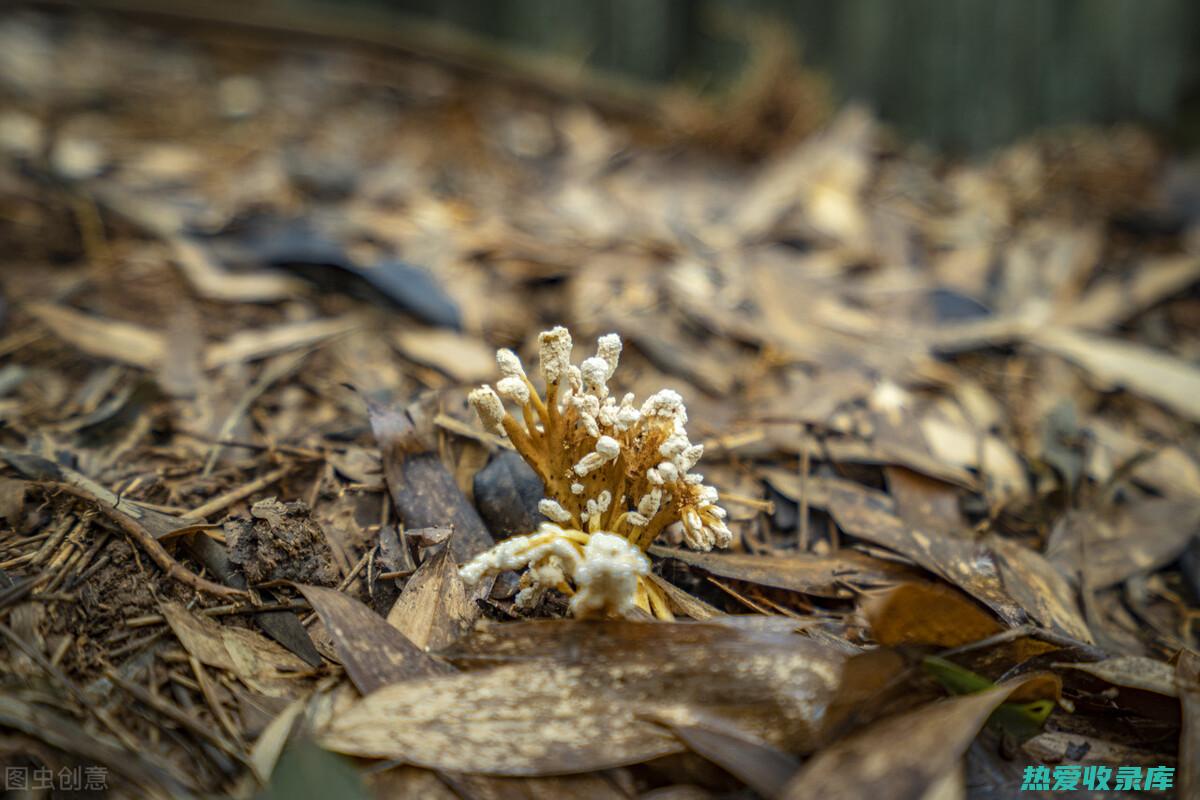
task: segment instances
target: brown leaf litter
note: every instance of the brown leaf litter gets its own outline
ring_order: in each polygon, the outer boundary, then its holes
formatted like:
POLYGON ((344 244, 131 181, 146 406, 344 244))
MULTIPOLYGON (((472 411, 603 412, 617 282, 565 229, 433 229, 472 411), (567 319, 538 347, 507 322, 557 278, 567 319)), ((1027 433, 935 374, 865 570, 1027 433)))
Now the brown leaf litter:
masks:
MULTIPOLYGON (((1013 797, 1025 766, 1176 766, 1174 797, 1194 797, 1200 780, 1200 458, 1197 211, 1172 190, 1190 167, 1136 128, 1049 131, 968 164, 908 146, 861 108, 829 109, 815 83, 778 54, 720 109, 650 94, 620 113, 529 81, 483 74, 451 59, 369 51, 344 40, 283 46, 262 32, 138 27, 127 18, 5 8, 0 22, 0 482, 0 763, 25 769, 104 768, 115 796, 250 796, 297 779, 296 762, 364 797, 1013 797), (459 570, 495 545, 536 531, 548 512, 585 525, 557 453, 533 449, 540 476, 512 448, 548 438, 533 406, 527 424, 485 431, 466 402, 469 390, 495 377, 498 347, 534 366, 539 334, 561 324, 581 342, 616 333, 624 344, 610 396, 678 392, 703 476, 725 510, 729 549, 698 552, 695 526, 653 528, 642 587, 659 622, 634 605, 625 619, 569 620, 569 582, 528 595, 512 570, 466 586, 459 570)), ((625 533, 638 527, 628 497, 592 509, 625 533)), ((506 384, 507 397, 546 396, 535 370, 529 387, 506 384)), ((594 446, 583 411, 571 441, 594 446)))

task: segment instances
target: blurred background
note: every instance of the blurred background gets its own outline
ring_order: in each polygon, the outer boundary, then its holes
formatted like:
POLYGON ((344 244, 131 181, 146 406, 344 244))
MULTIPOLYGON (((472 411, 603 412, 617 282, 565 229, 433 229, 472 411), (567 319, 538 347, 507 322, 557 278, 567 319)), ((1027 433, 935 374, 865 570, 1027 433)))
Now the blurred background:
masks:
MULTIPOLYGON (((1137 121, 1153 126, 1175 143, 1200 143, 1200 8, 1187 0, 1063 0, 1054 3, 1035 0, 843 0, 583 0, 567 3, 545 0, 256 0, 249 2, 182 0, 102 0, 78 5, 151 12, 178 18, 220 20, 288 32, 303 32, 459 57, 477 64, 515 69, 568 88, 629 100, 641 89, 669 86, 718 97, 746 89, 748 78, 762 81, 763 73, 802 67, 826 79, 834 102, 861 101, 909 137, 953 153, 978 153, 1050 124, 1137 121)), ((811 101, 811 88, 791 87, 811 101)))

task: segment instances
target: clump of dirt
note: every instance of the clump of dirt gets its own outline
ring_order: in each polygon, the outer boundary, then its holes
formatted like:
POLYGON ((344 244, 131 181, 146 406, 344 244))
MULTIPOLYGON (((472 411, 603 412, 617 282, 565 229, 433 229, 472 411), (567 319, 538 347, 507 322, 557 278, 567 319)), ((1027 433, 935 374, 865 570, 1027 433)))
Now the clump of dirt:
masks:
POLYGON ((272 497, 255 503, 251 508, 249 517, 234 517, 223 523, 231 562, 240 568, 247 579, 253 584, 274 580, 293 580, 314 585, 331 586, 338 584, 338 576, 333 555, 322 530, 312 518, 308 505, 302 501, 281 502, 272 497))

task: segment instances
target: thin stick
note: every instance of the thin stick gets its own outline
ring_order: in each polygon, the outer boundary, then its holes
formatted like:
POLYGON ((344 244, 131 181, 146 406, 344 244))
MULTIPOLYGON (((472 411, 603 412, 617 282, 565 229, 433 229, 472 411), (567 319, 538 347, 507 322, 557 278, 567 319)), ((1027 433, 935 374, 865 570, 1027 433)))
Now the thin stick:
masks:
POLYGON ((1086 657, 1098 661, 1108 658, 1109 654, 1102 650, 1086 643, 1053 631, 1027 624, 1006 630, 980 640, 939 652, 938 657, 944 658, 989 647, 1027 637, 1043 641, 1057 646, 1076 650, 1086 657))
POLYGON ((187 516, 195 518, 205 518, 234 504, 277 482, 292 471, 294 465, 288 465, 279 468, 253 481, 214 499, 188 512, 187 516))
POLYGON ((218 722, 228 736, 240 749, 245 750, 245 743, 217 696, 211 682, 199 661, 193 656, 189 656, 190 665, 202 695, 211 709, 218 722))
POLYGON ((223 597, 244 597, 248 595, 245 591, 217 584, 193 573, 181 566, 140 523, 116 509, 113 505, 95 496, 83 489, 69 484, 57 482, 45 482, 45 486, 50 489, 59 491, 92 502, 111 521, 134 540, 168 576, 190 586, 196 590, 223 597))
POLYGON ((104 673, 107 678, 120 688, 140 702, 201 737, 244 765, 250 766, 249 759, 223 736, 207 728, 189 715, 168 703, 145 688, 121 677, 115 670, 108 668, 104 673))

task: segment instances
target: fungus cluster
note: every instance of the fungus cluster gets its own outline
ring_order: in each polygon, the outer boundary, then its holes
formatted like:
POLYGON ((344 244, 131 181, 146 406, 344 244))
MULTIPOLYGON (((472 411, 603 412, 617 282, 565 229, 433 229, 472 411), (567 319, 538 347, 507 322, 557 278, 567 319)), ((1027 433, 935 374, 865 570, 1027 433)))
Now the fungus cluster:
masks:
POLYGON ((672 617, 663 592, 647 579, 651 566, 644 552, 665 528, 677 524, 687 545, 698 550, 729 546, 731 538, 715 488, 703 484, 703 476, 692 472, 704 448, 689 441, 685 429, 687 416, 681 397, 670 389, 657 392, 638 407, 631 393, 618 400, 609 393, 608 383, 618 364, 622 343, 616 333, 600 337, 595 355, 572 365, 572 339, 564 327, 540 333, 540 369, 546 388, 541 396, 512 350, 498 350, 497 359, 501 376, 495 387, 485 386, 472 392, 469 400, 485 426, 506 436, 543 482, 545 495, 538 508, 548 521, 535 533, 508 539, 461 567, 463 580, 474 584, 490 573, 526 568, 517 602, 522 607, 534 606, 547 589, 555 588, 571 596, 571 610, 576 616, 627 615, 636 606, 660 618, 672 617), (520 419, 506 409, 505 401, 519 409, 520 419))

